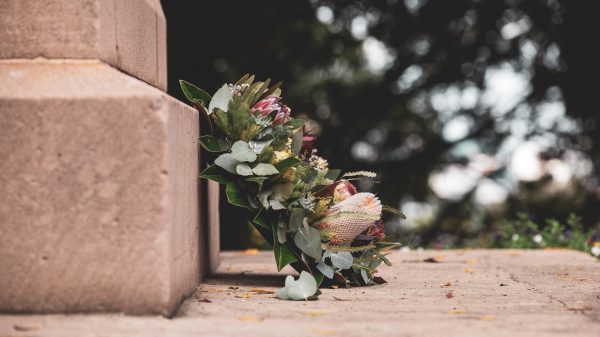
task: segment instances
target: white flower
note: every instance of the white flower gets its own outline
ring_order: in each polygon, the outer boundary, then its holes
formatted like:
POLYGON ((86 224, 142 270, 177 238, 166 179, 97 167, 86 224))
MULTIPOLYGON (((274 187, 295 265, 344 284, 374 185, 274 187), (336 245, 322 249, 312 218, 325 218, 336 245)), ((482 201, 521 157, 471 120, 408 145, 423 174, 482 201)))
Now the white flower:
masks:
POLYGON ((512 237, 512 241, 517 241, 519 239, 519 235, 517 234, 513 234, 512 237))
POLYGON ((591 254, 597 257, 600 257, 600 246, 595 246, 591 248, 591 254))
POLYGON ((542 235, 538 234, 537 234, 533 237, 533 241, 539 244, 541 244, 543 242, 543 238, 542 235))

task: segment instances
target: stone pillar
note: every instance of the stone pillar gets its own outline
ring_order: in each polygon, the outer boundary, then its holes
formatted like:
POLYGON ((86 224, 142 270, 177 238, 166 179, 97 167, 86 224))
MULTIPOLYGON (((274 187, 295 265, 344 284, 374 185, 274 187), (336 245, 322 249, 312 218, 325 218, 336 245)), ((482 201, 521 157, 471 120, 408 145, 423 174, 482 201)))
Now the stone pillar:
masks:
MULTIPOLYGON (((166 95, 166 26, 159 0, 1 0, 0 8, 0 312, 71 312, 116 311, 134 314, 158 313, 168 316, 173 314, 181 300, 193 291, 206 271, 216 262, 206 246, 210 231, 200 223, 198 176, 198 149, 199 117, 197 111, 166 95)), ((218 227, 218 219, 209 213, 210 224, 218 227)))

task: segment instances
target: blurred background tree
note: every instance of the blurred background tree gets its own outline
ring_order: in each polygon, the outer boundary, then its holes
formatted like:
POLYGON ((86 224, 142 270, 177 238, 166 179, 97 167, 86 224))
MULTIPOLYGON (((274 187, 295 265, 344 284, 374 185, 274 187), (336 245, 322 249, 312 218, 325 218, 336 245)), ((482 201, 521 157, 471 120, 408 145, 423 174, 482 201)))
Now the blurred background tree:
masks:
MULTIPOLYGON (((386 223, 386 229, 417 245, 454 246, 481 239, 503 219, 524 211, 536 220, 551 217, 563 219, 573 210, 582 216, 585 227, 597 227, 600 216, 599 171, 600 167, 599 100, 595 95, 600 56, 596 48, 600 23, 595 17, 592 2, 547 0, 477 1, 408 0, 400 1, 292 1, 260 0, 256 1, 162 1, 168 24, 169 93, 183 99, 177 81, 183 78, 213 93, 224 82, 233 82, 246 73, 254 73, 260 79, 284 80, 284 99, 295 115, 308 120, 308 130, 320 136, 317 143, 320 153, 330 160, 330 166, 350 170, 371 170, 380 173, 378 183, 363 181, 359 187, 378 193, 384 201, 399 207, 408 215, 408 221, 386 223)), ((222 243, 224 249, 246 248, 259 242, 245 223, 246 214, 222 201, 222 243)))

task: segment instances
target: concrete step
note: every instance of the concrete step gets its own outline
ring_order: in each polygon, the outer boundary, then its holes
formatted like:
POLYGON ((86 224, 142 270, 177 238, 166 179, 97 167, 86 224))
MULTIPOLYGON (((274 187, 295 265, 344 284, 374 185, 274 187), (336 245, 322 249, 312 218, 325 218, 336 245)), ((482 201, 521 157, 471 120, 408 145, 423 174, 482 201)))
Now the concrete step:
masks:
POLYGON ((221 254, 222 262, 216 273, 197 289, 194 296, 185 301, 173 320, 155 316, 137 317, 110 314, 98 315, 0 315, 0 335, 41 336, 188 336, 192 335, 213 336, 421 336, 512 336, 596 336, 600 331, 600 265, 597 260, 583 253, 570 251, 474 250, 451 251, 395 252, 389 257, 394 265, 390 268, 382 267, 380 274, 389 282, 383 285, 345 289, 324 289, 319 301, 300 302, 282 301, 260 292, 274 291, 283 285, 285 274, 292 270, 276 273, 271 252, 227 252, 221 254), (431 257, 436 263, 424 262, 431 257))
MULTIPOLYGON (((79 312, 120 311, 128 313, 158 313, 170 316, 184 297, 195 289, 201 277, 209 268, 206 264, 208 232, 200 223, 198 176, 199 168, 198 136, 199 128, 198 112, 161 91, 100 61, 52 60, 0 60, 0 212, 0 312, 79 312)), ((212 227, 218 227, 218 218, 212 217, 212 227)), ((212 265, 218 263, 213 254, 212 265)), ((211 248, 218 253, 218 244, 211 248)))

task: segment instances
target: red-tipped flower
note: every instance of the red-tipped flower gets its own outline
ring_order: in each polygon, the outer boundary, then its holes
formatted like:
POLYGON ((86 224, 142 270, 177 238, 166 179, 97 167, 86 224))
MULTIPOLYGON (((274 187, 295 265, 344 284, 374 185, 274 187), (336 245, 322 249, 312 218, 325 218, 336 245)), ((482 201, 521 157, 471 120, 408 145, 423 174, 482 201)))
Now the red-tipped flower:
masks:
POLYGON ((279 102, 281 98, 276 96, 268 96, 255 104, 250 110, 255 113, 258 112, 263 116, 267 116, 274 112, 275 114, 273 124, 280 124, 288 120, 290 115, 291 110, 288 106, 284 105, 279 102))

